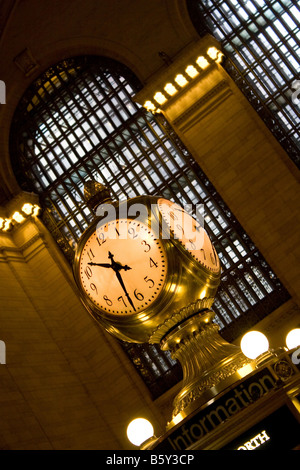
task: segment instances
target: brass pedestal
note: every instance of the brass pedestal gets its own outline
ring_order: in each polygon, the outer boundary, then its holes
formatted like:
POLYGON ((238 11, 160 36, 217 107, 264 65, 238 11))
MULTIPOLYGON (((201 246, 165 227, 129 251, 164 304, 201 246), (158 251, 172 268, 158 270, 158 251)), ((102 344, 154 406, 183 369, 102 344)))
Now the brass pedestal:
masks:
MULTIPOLYGON (((174 417, 164 435, 152 438, 144 443, 141 448, 163 452, 206 450, 283 450, 300 449, 300 365, 295 359, 295 350, 270 353, 268 357, 261 357, 239 370, 239 379, 233 380, 235 373, 220 382, 212 389, 215 396, 204 404, 201 396, 194 404, 202 403, 191 412, 184 417, 180 418, 180 413, 174 417), (224 386, 227 380, 231 381, 230 385, 224 386)), ((180 399, 184 396, 185 388, 181 392, 174 401, 180 404, 180 399)), ((186 389, 195 390, 196 380, 195 385, 186 389)), ((188 406, 183 410, 187 412, 188 406)), ((202 382, 202 376, 198 383, 202 382)))
POLYGON ((173 403, 174 407, 171 421, 168 425, 168 429, 189 414, 195 409, 205 403, 241 377, 236 372, 250 362, 242 353, 240 348, 225 341, 218 333, 219 327, 212 322, 215 313, 210 310, 206 309, 193 315, 179 324, 166 334, 160 344, 162 350, 170 350, 172 357, 180 362, 183 372, 183 381, 182 388, 173 403))

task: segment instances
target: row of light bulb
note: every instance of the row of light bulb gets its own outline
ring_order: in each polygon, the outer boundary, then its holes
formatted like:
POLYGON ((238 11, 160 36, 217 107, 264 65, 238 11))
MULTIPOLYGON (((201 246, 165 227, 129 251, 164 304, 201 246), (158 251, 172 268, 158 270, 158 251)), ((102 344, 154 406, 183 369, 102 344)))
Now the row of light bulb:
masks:
POLYGON ((206 69, 210 64, 209 60, 211 59, 218 63, 222 61, 223 54, 220 50, 213 46, 208 48, 206 52, 208 59, 204 56, 200 56, 196 59, 194 64, 191 64, 186 67, 183 73, 178 73, 174 78, 173 82, 166 83, 162 91, 158 91, 154 94, 153 98, 156 103, 155 105, 152 100, 147 100, 143 106, 149 111, 154 113, 160 111, 156 104, 161 105, 166 103, 168 99, 176 94, 180 89, 184 87, 188 84, 190 79, 193 79, 198 76, 200 72, 206 69))
MULTIPOLYGON (((266 336, 262 333, 258 331, 250 331, 243 336, 240 344, 243 354, 250 359, 255 359, 269 350, 269 342, 266 336)), ((144 442, 154 436, 154 430, 152 424, 146 418, 136 418, 129 423, 127 430, 127 436, 130 442, 136 446, 140 446, 144 442)), ((289 332, 286 337, 286 345, 289 350, 300 346, 300 328, 296 328, 289 332)))
POLYGON ((40 208, 37 204, 25 203, 22 207, 20 211, 15 211, 10 218, 4 218, 0 217, 0 231, 8 232, 16 222, 19 224, 25 221, 26 218, 30 216, 36 216, 40 213, 40 208))

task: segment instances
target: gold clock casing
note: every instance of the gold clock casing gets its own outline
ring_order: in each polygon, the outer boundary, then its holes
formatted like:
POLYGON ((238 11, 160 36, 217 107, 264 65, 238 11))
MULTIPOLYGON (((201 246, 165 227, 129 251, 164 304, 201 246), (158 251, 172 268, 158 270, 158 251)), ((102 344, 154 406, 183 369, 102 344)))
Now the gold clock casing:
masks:
POLYGON ((122 340, 140 343, 150 342, 159 343, 162 337, 178 322, 179 318, 183 319, 204 308, 208 308, 212 305, 220 280, 220 272, 211 272, 200 264, 182 245, 179 240, 174 238, 171 233, 169 238, 163 236, 161 229, 161 214, 158 208, 158 197, 150 196, 141 196, 118 203, 112 203, 116 211, 115 216, 109 215, 97 216, 80 238, 76 249, 73 267, 74 275, 83 303, 93 318, 112 334, 122 340), (112 314, 96 305, 83 289, 80 278, 80 259, 86 242, 95 231, 99 223, 108 222, 124 217, 125 212, 129 221, 137 220, 151 228, 160 240, 166 257, 167 270, 162 289, 155 299, 141 311, 122 315, 112 314), (146 210, 134 212, 142 207, 146 210))

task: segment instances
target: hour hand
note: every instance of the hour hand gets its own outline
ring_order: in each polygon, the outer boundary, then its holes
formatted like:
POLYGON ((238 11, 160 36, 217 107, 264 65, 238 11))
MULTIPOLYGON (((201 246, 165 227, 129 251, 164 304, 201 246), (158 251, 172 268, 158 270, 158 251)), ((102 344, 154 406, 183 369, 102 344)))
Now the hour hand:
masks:
POLYGON ((98 263, 90 262, 86 264, 93 266, 98 266, 108 268, 112 268, 112 265, 108 263, 98 263))

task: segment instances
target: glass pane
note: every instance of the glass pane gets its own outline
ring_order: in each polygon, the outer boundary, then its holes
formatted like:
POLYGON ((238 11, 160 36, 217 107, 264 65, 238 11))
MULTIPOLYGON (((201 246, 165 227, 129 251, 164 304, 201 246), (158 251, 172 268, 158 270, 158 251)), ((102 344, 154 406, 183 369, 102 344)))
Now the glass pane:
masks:
POLYGON ((291 0, 279 1, 229 0, 225 1, 215 1, 187 0, 191 19, 200 35, 210 32, 221 42, 226 56, 224 66, 233 78, 297 166, 300 167, 300 159, 299 155, 300 139, 299 131, 300 123, 300 111, 297 98, 294 94, 299 77, 300 67, 300 3, 291 0))

